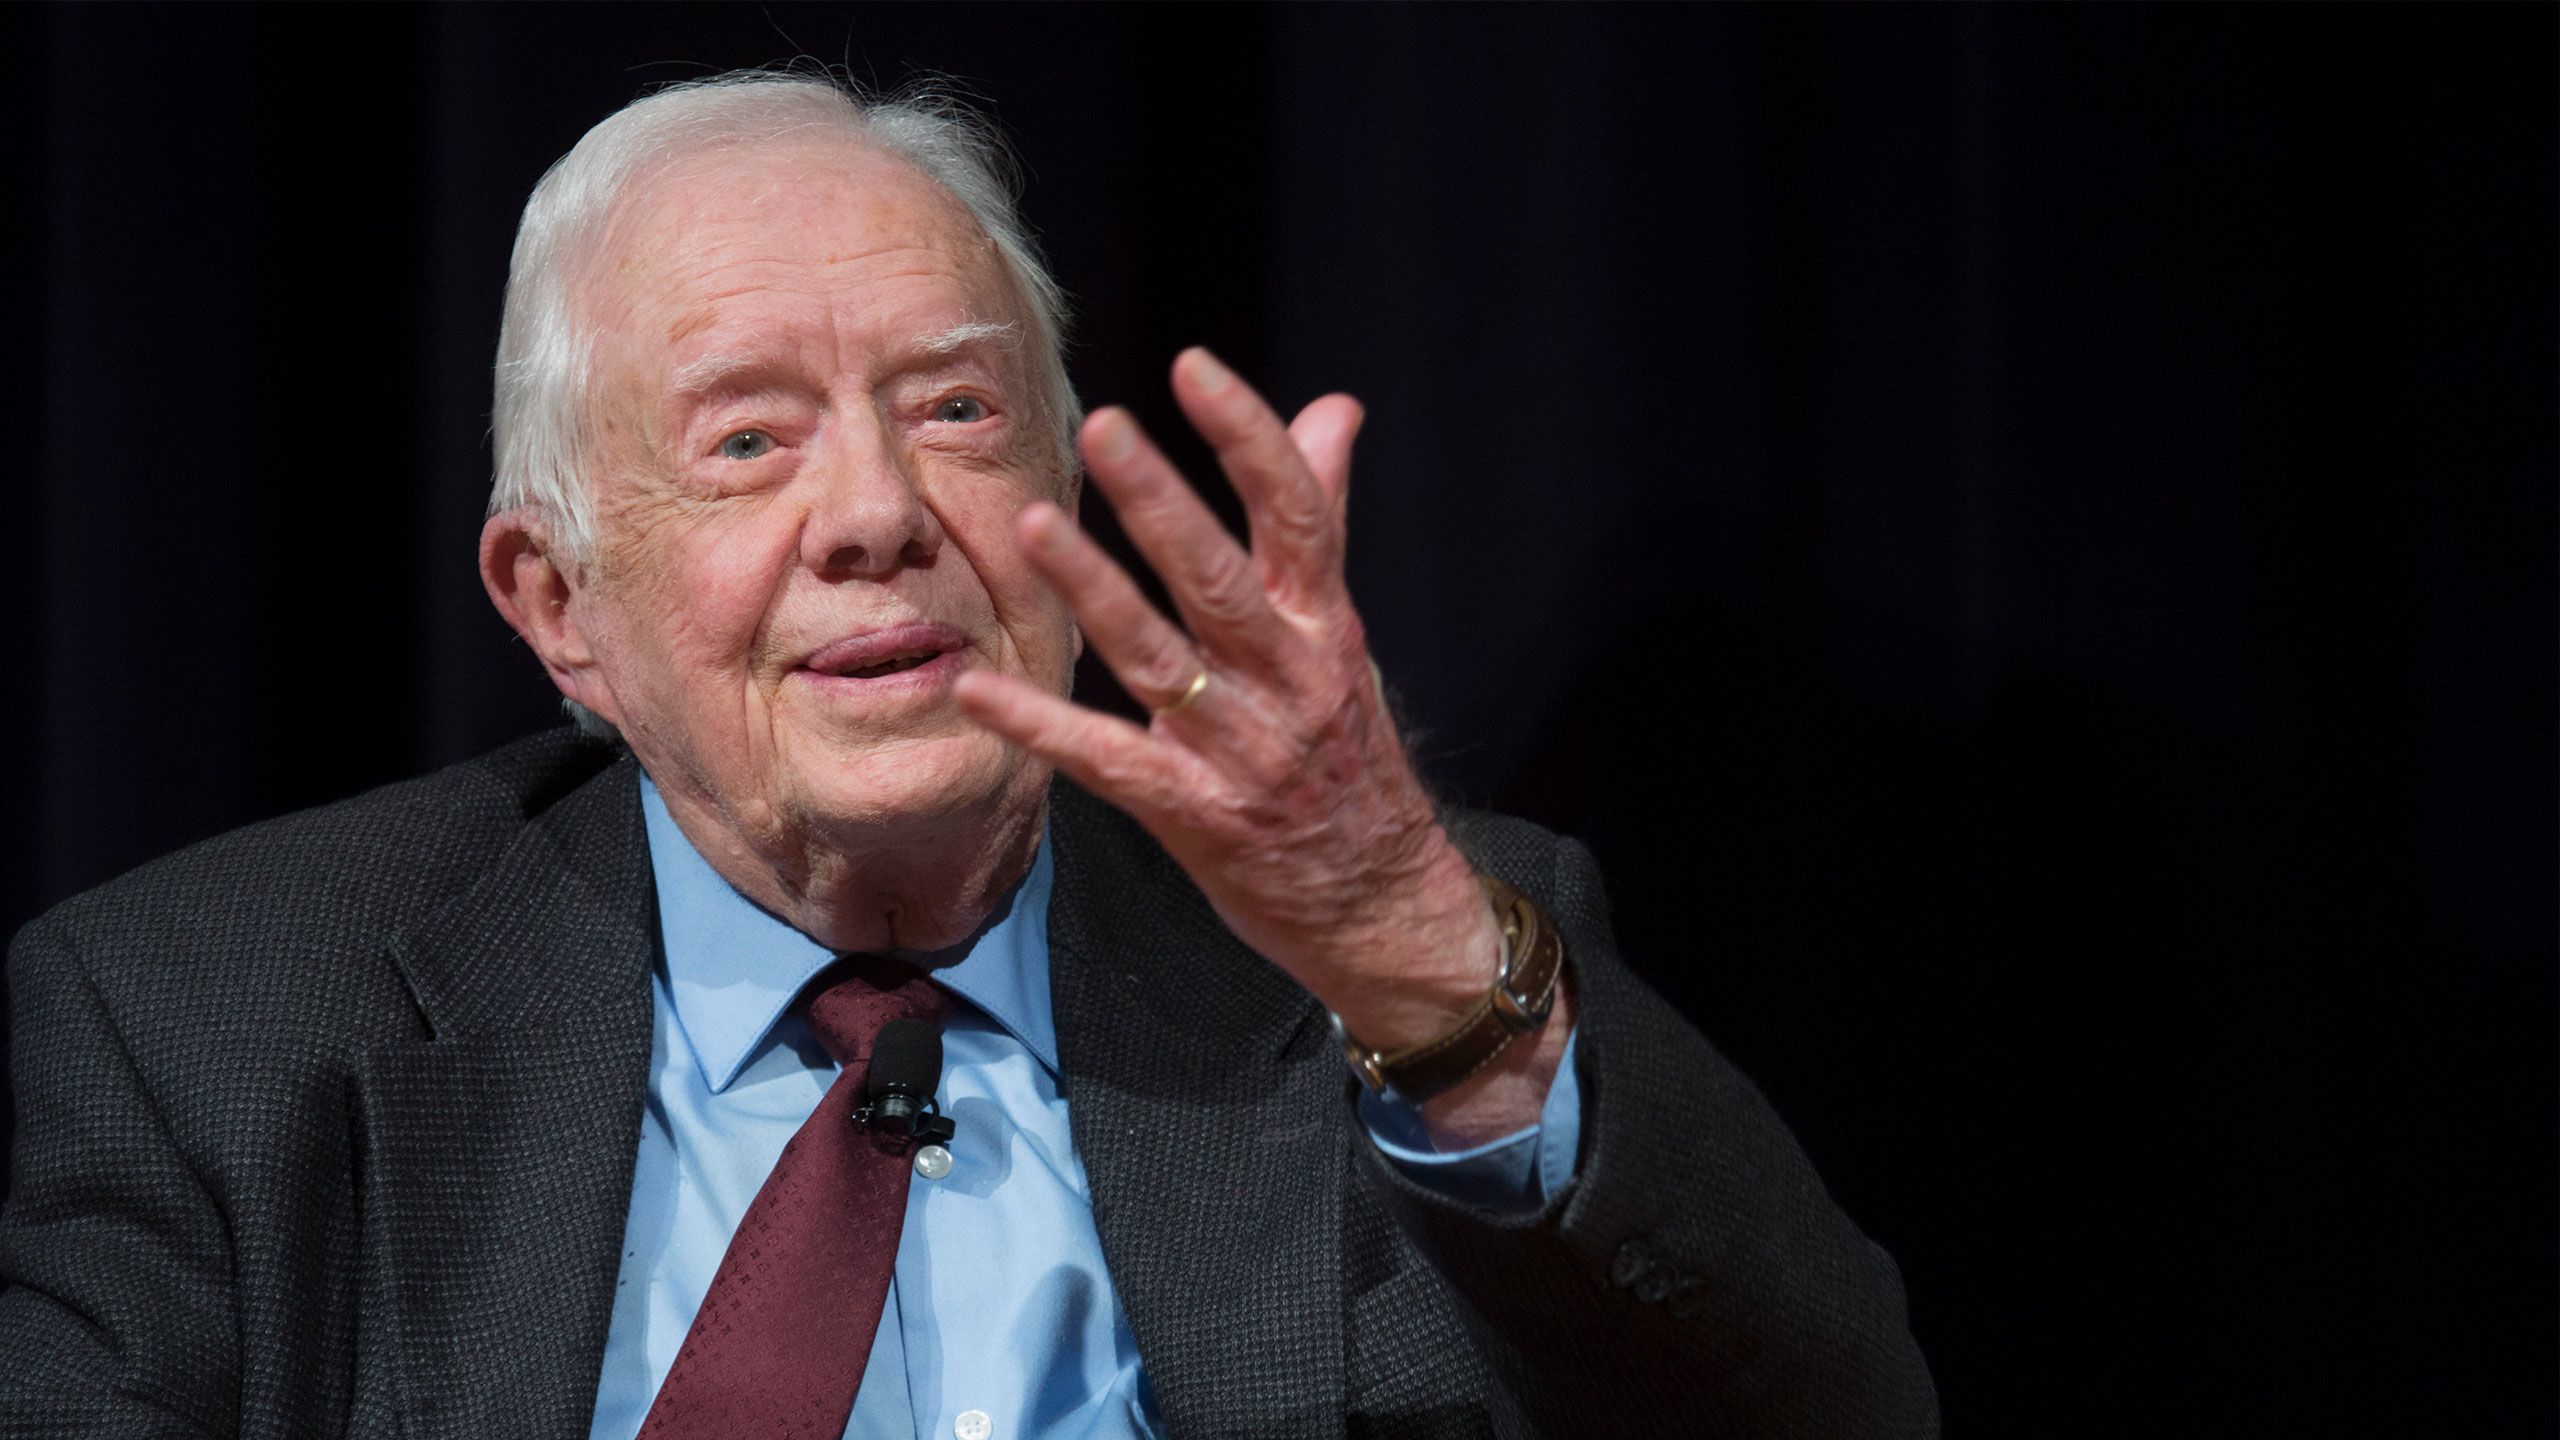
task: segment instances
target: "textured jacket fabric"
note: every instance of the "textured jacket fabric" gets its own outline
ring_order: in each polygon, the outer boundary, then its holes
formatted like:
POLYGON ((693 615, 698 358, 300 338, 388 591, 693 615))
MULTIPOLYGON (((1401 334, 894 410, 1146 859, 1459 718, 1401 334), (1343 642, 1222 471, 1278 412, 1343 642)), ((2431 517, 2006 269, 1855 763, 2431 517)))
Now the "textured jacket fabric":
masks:
MULTIPOLYGON (((10 952, 11 1056, 19 1113, 0 1263, 0 1435, 583 1437, 594 1400, 646 1086, 655 905, 632 760, 564 733, 533 738, 437 775, 236 832, 174 855, 55 908, 22 931, 10 952)), ((1537 1216, 1497 1219, 1408 1183, 1362 1137, 1323 1013, 1296 984, 1241 945, 1154 842, 1112 808, 1062 782, 1053 793, 1052 978, 1064 1081, 1105 1255, 1169 1430, 1178 1436, 1924 1436, 1937 1432, 1934 1397, 1891 1262, 1838 1211, 1764 1099, 1619 962, 1588 853, 1519 821, 1453 816, 1461 848, 1548 908, 1575 963, 1584 1121, 1578 1177, 1537 1216)))

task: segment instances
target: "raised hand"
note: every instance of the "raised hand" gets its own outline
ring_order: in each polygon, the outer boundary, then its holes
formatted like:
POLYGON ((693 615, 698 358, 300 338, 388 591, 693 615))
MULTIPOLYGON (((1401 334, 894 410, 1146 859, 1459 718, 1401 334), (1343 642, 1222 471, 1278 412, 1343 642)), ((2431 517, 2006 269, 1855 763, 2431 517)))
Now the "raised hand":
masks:
MULTIPOLYGON (((967 713, 1129 813, 1164 845, 1241 939, 1297 979, 1367 1043, 1385 1050, 1437 1036, 1483 996, 1498 964, 1499 931, 1472 872, 1440 826, 1392 726, 1344 579, 1345 502, 1360 405, 1344 394, 1315 400, 1287 427, 1252 389, 1203 349, 1188 350, 1173 365, 1174 394, 1245 502, 1251 549, 1241 548, 1125 410, 1096 411, 1079 436, 1089 473, 1166 587, 1184 625, 1168 622, 1121 569, 1057 506, 1035 502, 1018 518, 1018 543, 1069 605, 1100 658, 1154 716, 1143 729, 1008 677, 978 670, 962 676, 954 696, 967 713)), ((1571 1018, 1563 1001, 1539 1041, 1516 1043, 1483 1075, 1425 1107, 1426 1118, 1453 1135, 1493 1134, 1532 1122, 1571 1018)))

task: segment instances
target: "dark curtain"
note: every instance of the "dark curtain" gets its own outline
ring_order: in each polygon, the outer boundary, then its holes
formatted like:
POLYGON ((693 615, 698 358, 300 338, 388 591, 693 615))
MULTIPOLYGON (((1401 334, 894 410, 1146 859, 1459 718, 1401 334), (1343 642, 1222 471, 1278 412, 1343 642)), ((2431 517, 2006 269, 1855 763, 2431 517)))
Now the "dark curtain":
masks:
POLYGON ((9 321, 15 514, 3 922, 195 838, 461 758, 555 718, 546 684, 482 599, 471 556, 488 473, 487 378, 509 237, 529 185, 587 126, 651 84, 806 53, 886 84, 927 69, 963 78, 1018 140, 1034 219, 1081 314, 1073 366, 1082 391, 1175 429, 1162 369, 1182 343, 1213 344, 1288 405, 1341 386, 1372 405, 1355 491, 1354 586, 1438 784, 1590 839, 1613 880, 1627 953, 1774 1097, 1851 1213, 1899 1257, 1957 1435, 2550 1434, 2555 1414, 2555 517, 2555 11, 2550 7, 1097 8, 11 8, 5 184, 22 289, 9 321))

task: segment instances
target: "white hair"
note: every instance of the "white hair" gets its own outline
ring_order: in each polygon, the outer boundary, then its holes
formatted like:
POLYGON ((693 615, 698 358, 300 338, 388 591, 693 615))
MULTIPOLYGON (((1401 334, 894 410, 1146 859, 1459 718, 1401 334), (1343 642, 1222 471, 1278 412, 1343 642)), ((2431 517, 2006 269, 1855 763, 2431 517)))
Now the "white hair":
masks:
POLYGON ((714 150, 831 133, 858 140, 906 162, 959 200, 991 240, 1023 303, 1034 397, 1053 436, 1062 477, 1076 472, 1073 438, 1082 416, 1064 367, 1065 300, 1015 210, 1016 183, 1009 155, 990 124, 955 100, 927 89, 876 99, 820 73, 760 70, 734 72, 670 87, 633 102, 589 130, 539 181, 527 203, 513 247, 495 370, 491 515, 530 506, 545 520, 556 559, 581 566, 595 553, 594 509, 587 482, 593 440, 589 400, 596 336, 576 306, 577 285, 623 199, 677 161, 714 150))

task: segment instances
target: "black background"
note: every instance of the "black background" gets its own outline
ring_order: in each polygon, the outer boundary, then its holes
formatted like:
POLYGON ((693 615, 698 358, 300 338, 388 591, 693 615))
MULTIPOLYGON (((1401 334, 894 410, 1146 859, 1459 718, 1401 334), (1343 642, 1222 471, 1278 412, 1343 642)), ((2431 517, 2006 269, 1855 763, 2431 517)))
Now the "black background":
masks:
POLYGON ((1370 402, 1354 504, 1353 586, 1440 785, 1589 838, 1612 878, 1626 951, 1774 1096, 1849 1211, 1900 1258, 1954 1434, 2551 1434, 2555 1411, 2555 527, 2555 11, 2551 8, 993 9, 749 6, 8 10, 4 180, 24 291, 10 311, 13 549, 0 924, 191 839, 466 756, 552 718, 548 688, 481 597, 471 557, 487 479, 487 372, 514 215, 537 174, 590 124, 652 84, 808 53, 885 84, 926 68, 966 78, 1015 137, 1029 174, 1027 209, 1078 309, 1078 387, 1174 429, 1162 368, 1182 343, 1211 343, 1288 406, 1340 386, 1370 402))

